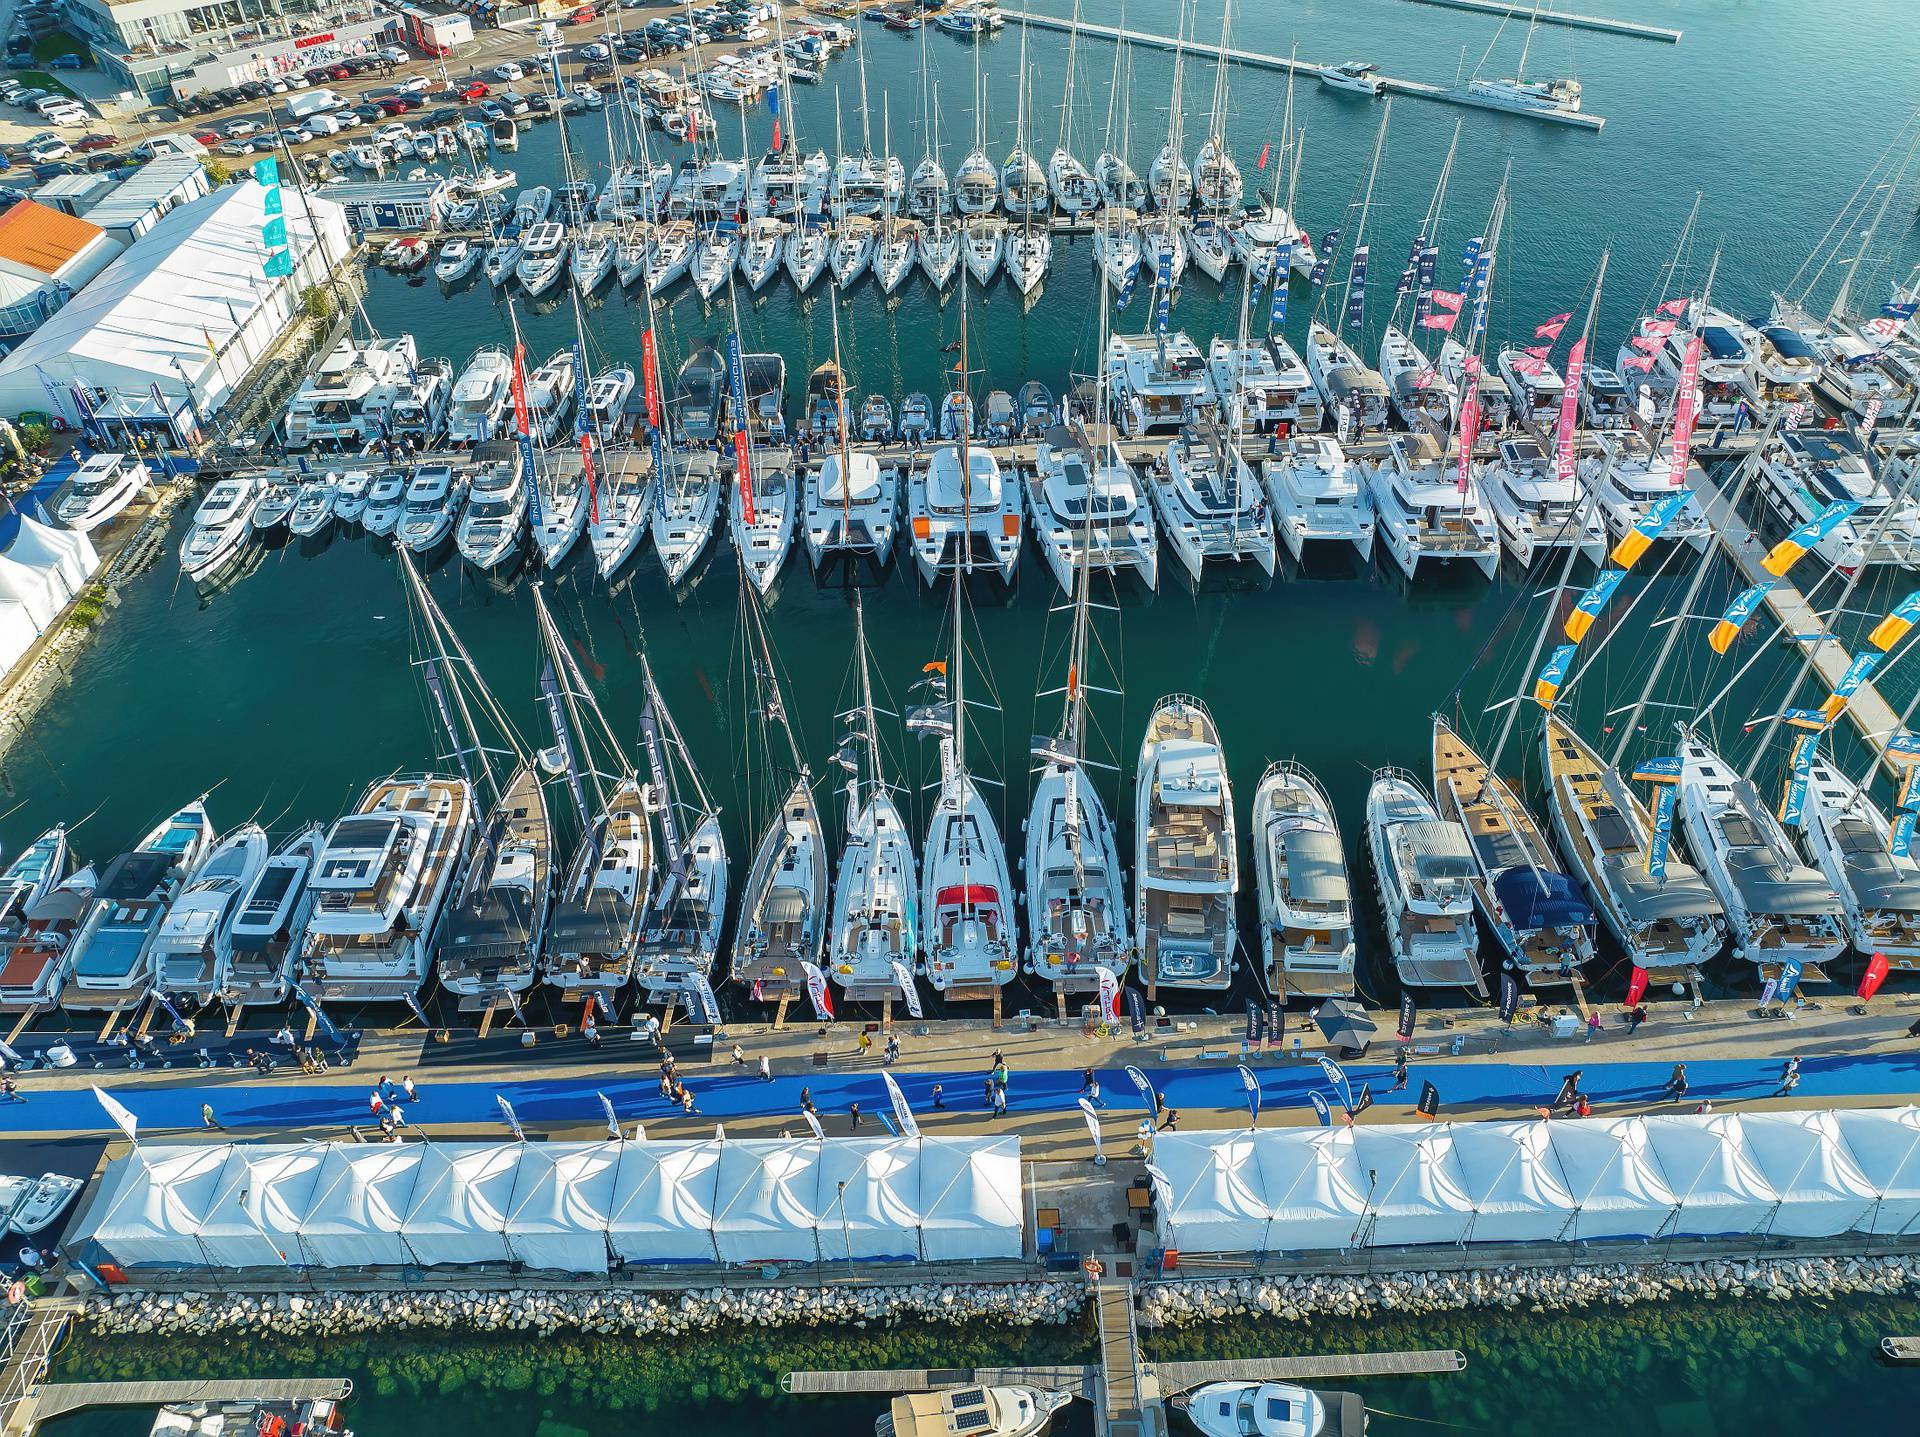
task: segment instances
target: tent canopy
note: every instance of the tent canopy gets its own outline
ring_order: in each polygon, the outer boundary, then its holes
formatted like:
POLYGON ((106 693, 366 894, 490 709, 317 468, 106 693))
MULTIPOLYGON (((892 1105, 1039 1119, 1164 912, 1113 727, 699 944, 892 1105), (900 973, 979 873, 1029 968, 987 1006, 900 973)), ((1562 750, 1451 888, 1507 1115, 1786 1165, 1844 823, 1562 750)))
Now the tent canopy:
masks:
POLYGON ((511 1253, 504 1236, 524 1144, 458 1145, 426 1144, 403 1230, 408 1245, 421 1265, 459 1264, 464 1265, 511 1261, 511 1253))
POLYGON ((608 1240, 617 1259, 630 1262, 713 1262, 717 1257, 712 1231, 721 1144, 709 1141, 628 1143, 619 1164, 608 1226, 608 1240))
POLYGON ((328 1267, 376 1267, 409 1265, 413 1260, 401 1232, 418 1180, 425 1144, 327 1144, 314 1182, 313 1199, 298 1233, 301 1250, 308 1265, 328 1267))

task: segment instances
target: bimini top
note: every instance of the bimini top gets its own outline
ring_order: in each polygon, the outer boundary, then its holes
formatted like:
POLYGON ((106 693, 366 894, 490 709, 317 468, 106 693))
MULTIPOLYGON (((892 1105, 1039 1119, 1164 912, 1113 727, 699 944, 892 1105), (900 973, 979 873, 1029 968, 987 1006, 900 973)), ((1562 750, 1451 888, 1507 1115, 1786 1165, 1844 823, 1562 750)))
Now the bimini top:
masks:
POLYGON ((1497 897, 1516 927, 1525 929, 1592 925, 1595 920, 1593 909, 1565 874, 1530 867, 1509 868, 1495 875, 1493 885, 1497 897))

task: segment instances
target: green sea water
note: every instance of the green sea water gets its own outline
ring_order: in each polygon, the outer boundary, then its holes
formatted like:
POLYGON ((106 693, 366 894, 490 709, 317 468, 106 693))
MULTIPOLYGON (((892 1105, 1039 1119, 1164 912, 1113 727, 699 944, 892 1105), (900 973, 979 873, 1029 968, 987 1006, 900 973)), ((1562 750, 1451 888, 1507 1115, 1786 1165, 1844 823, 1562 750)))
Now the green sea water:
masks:
MULTIPOLYGON (((1418 224, 1457 118, 1463 127, 1442 241, 1448 252, 1483 225, 1493 190, 1510 165, 1514 200, 1492 325, 1498 336, 1577 305, 1603 246, 1613 246, 1600 349, 1659 292, 1658 273, 1697 191, 1701 214, 1680 272, 1697 280, 1721 247, 1716 296, 1750 309, 1787 281, 1897 133, 1920 76, 1920 14, 1903 0, 1861 0, 1833 9, 1704 2, 1613 6, 1619 14, 1686 27, 1679 47, 1543 27, 1531 47, 1530 73, 1576 70, 1609 126, 1600 135, 1409 101, 1396 104, 1369 225, 1385 258, 1367 338, 1377 336, 1400 253, 1418 224)), ((182 582, 171 553, 124 589, 100 639, 5 759, 0 837, 11 853, 55 820, 77 823, 76 848, 103 862, 190 796, 208 789, 221 826, 257 816, 276 832, 339 815, 373 776, 447 758, 413 662, 421 651, 392 554, 356 535, 275 550, 229 590, 203 598, 182 582)), ((1123 584, 1096 617, 1091 725, 1103 797, 1129 844, 1134 758, 1150 706, 1169 691, 1200 695, 1215 709, 1242 812, 1265 765, 1286 757, 1306 763, 1328 788, 1357 866, 1364 795, 1372 769, 1397 764, 1424 773, 1429 713, 1445 708, 1491 749, 1513 710, 1488 707, 1520 691, 1559 574, 1438 575, 1409 588, 1389 566, 1331 554, 1265 579, 1222 573, 1190 587, 1164 553, 1160 593, 1123 584)), ((674 593, 646 548, 611 592, 594 577, 584 543, 547 586, 554 609, 618 730, 632 741, 644 651, 716 798, 740 870, 779 787, 748 705, 735 568, 723 527, 695 581, 674 593)), ((1028 797, 1027 740, 1058 722, 1067 624, 1057 586, 1030 548, 1015 585, 975 584, 967 608, 974 766, 996 789, 1001 829, 1017 852, 1028 797)), ((1235 44, 1318 59, 1361 54, 1412 78, 1451 80, 1457 47, 1486 48, 1497 22, 1398 0, 1238 7, 1235 44)), ((1098 330, 1090 259, 1068 240, 1038 301, 1025 307, 1004 282, 974 299, 968 329, 983 388, 1038 376, 1058 389, 1092 362, 1098 330)), ((1791 656, 1756 622, 1726 660, 1707 651, 1703 633, 1736 584, 1715 565, 1629 755, 1652 753, 1750 657, 1757 662, 1709 718, 1713 733, 1736 754, 1759 740, 1748 721, 1776 711, 1791 656)), ((816 586, 798 546, 771 608, 770 633, 804 751, 817 775, 829 770, 839 712, 850 704, 851 600, 844 588, 816 586)), ((1646 560, 1614 601, 1567 703, 1587 732, 1613 743, 1684 591, 1691 563, 1646 560)), ((844 353, 858 389, 937 391, 960 307, 914 284, 892 301, 866 281, 840 305, 844 353)), ((456 559, 430 576, 435 592, 520 732, 541 745, 537 639, 525 582, 507 591, 462 571, 456 559)), ((1298 210, 1316 232, 1337 224, 1358 193, 1383 109, 1301 84, 1295 111, 1307 134, 1298 210)), ((504 310, 484 284, 454 294, 376 271, 364 305, 367 320, 460 362, 506 334, 504 310)), ((947 600, 900 566, 864 599, 884 707, 898 714, 924 662, 948 655, 947 600)), ((863 24, 871 121, 911 163, 920 146, 922 44, 863 24)), ((824 290, 804 304, 779 282, 740 312, 748 348, 781 351, 794 392, 831 347, 824 290)), ((973 51, 933 33, 924 42, 949 165, 973 138, 973 51)), ((1278 75, 1236 70, 1227 127, 1249 177, 1286 95, 1278 75)), ((845 56, 795 102, 803 145, 832 144, 835 95, 849 144, 857 130, 858 70, 845 56)), ((1133 154, 1143 169, 1164 129, 1172 59, 1143 49, 1133 56, 1133 154)), ((1011 142, 1019 38, 1014 27, 982 48, 987 136, 996 154, 1011 142)), ((1075 147, 1091 155, 1105 126, 1112 49, 1083 41, 1074 98, 1075 147)), ((644 307, 604 290, 587 318, 593 362, 636 361, 644 307)), ((1033 32, 1033 144, 1050 146, 1060 124, 1064 39, 1033 32)), ((733 320, 681 287, 659 317, 668 367, 733 320)), ((1197 275, 1184 286, 1173 321, 1200 339, 1238 324, 1239 277, 1221 289, 1197 275)), ((1920 253, 1904 194, 1854 283, 1876 295, 1920 253)), ((886 722, 892 769, 918 827, 936 756, 886 722)), ((1874 573, 1851 595, 1841 631, 1854 636, 1911 586, 1892 571, 1874 573)), ((541 124, 510 159, 524 184, 557 178, 558 127, 541 124)), ((1393 1001, 1370 901, 1363 901, 1361 983, 1369 997, 1393 1001)), ((542 355, 572 334, 570 305, 522 317, 530 349, 542 355)), ((1529 706, 1500 756, 1507 772, 1536 769, 1537 732, 1529 706)), ((606 152, 605 118, 585 116, 571 130, 589 165, 606 152)), ((1170 32, 1171 0, 1133 0, 1127 24, 1170 32)), ((1203 115, 1212 89, 1209 63, 1187 66, 1188 110, 1203 115)), ((1881 677, 1897 705, 1913 693, 1920 673, 1895 663, 1881 677)), ((1510 25, 1487 71, 1510 69, 1522 36, 1510 25)), ((1313 296, 1296 284, 1291 325, 1303 332, 1313 296)), ((747 117, 752 147, 764 143, 772 121, 761 108, 747 117)), ((1215 34, 1217 10, 1204 0, 1196 34, 1215 34)), ((837 828, 840 803, 822 779, 823 805, 837 828)), ((1830 578, 1814 594, 1831 605, 1842 584, 1830 578)))
MULTIPOLYGON (((1657 1437, 1773 1437, 1832 1428, 1879 1435, 1911 1432, 1920 1374, 1879 1361, 1879 1338, 1915 1330, 1920 1302, 1887 1299, 1846 1305, 1692 1301, 1544 1316, 1524 1311, 1477 1312, 1415 1319, 1385 1315, 1301 1325, 1248 1320, 1148 1335, 1149 1356, 1162 1360, 1444 1348, 1465 1352, 1468 1366, 1457 1375, 1351 1382, 1370 1408, 1373 1437, 1406 1437, 1446 1430, 1512 1437, 1595 1437, 1628 1429, 1657 1437)), ((794 1398, 779 1393, 780 1374, 790 1370, 1091 1361, 1094 1346, 1087 1330, 877 1328, 797 1334, 753 1330, 681 1342, 577 1337, 478 1339, 404 1333, 328 1343, 272 1342, 197 1344, 145 1339, 81 1343, 58 1363, 57 1380, 112 1380, 265 1375, 349 1376, 357 1387, 346 1416, 359 1437, 397 1437, 432 1429, 482 1431, 502 1437, 564 1437, 650 1431, 750 1430, 770 1421, 794 1437, 854 1437, 869 1430, 878 1400, 794 1398)), ((123 1411, 82 1414, 47 1426, 46 1437, 116 1437, 145 1432, 150 1414, 123 1411)), ((1093 1424, 1086 1404, 1074 1403, 1052 1429, 1062 1437, 1088 1437, 1093 1424)))

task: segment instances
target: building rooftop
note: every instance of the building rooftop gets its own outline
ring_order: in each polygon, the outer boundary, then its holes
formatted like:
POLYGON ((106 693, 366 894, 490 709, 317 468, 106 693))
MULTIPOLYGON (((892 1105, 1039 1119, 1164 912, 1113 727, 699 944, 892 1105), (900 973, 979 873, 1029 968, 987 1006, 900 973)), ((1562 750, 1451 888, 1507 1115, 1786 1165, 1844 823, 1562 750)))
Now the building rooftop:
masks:
POLYGON ((105 234, 100 226, 30 200, 23 200, 0 214, 0 258, 54 275, 105 234))
POLYGON ((134 223, 142 218, 156 204, 170 195, 197 172, 204 172, 200 160, 192 158, 163 156, 147 162, 135 173, 102 198, 87 211, 87 219, 105 228, 134 223))

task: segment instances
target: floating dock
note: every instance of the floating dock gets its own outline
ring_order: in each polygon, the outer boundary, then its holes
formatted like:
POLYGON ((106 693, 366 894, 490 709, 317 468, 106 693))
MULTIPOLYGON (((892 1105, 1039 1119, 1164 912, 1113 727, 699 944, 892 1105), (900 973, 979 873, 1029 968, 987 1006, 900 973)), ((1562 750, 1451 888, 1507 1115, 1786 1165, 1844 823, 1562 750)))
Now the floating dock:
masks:
POLYGON ((35 1421, 42 1423, 82 1410, 104 1407, 152 1408, 193 1403, 296 1402, 345 1399, 354 1391, 351 1380, 343 1378, 266 1378, 240 1381, 193 1380, 54 1383, 42 1386, 35 1403, 35 1421))
POLYGON ((1528 19, 1543 24, 1551 24, 1673 44, 1677 44, 1683 36, 1681 30, 1606 17, 1565 12, 1496 0, 1411 0, 1415 3, 1483 14, 1506 19, 1528 19))
MULTIPOLYGON (((1377 76, 1386 92, 1595 131, 1603 128, 1606 118, 1582 111, 1512 109, 1475 96, 1465 85, 1452 88, 1382 75, 1377 76)), ((1082 21, 1077 28, 1081 34, 1205 58, 1216 58, 1220 52, 1217 46, 1082 21)), ((1300 59, 1229 47, 1225 52, 1227 59, 1246 67, 1282 71, 1317 78, 1326 66, 1300 59)), ((1038 28, 1065 32, 1073 28, 1069 21, 1029 12, 1002 11, 1007 19, 1024 22, 1038 28)))

